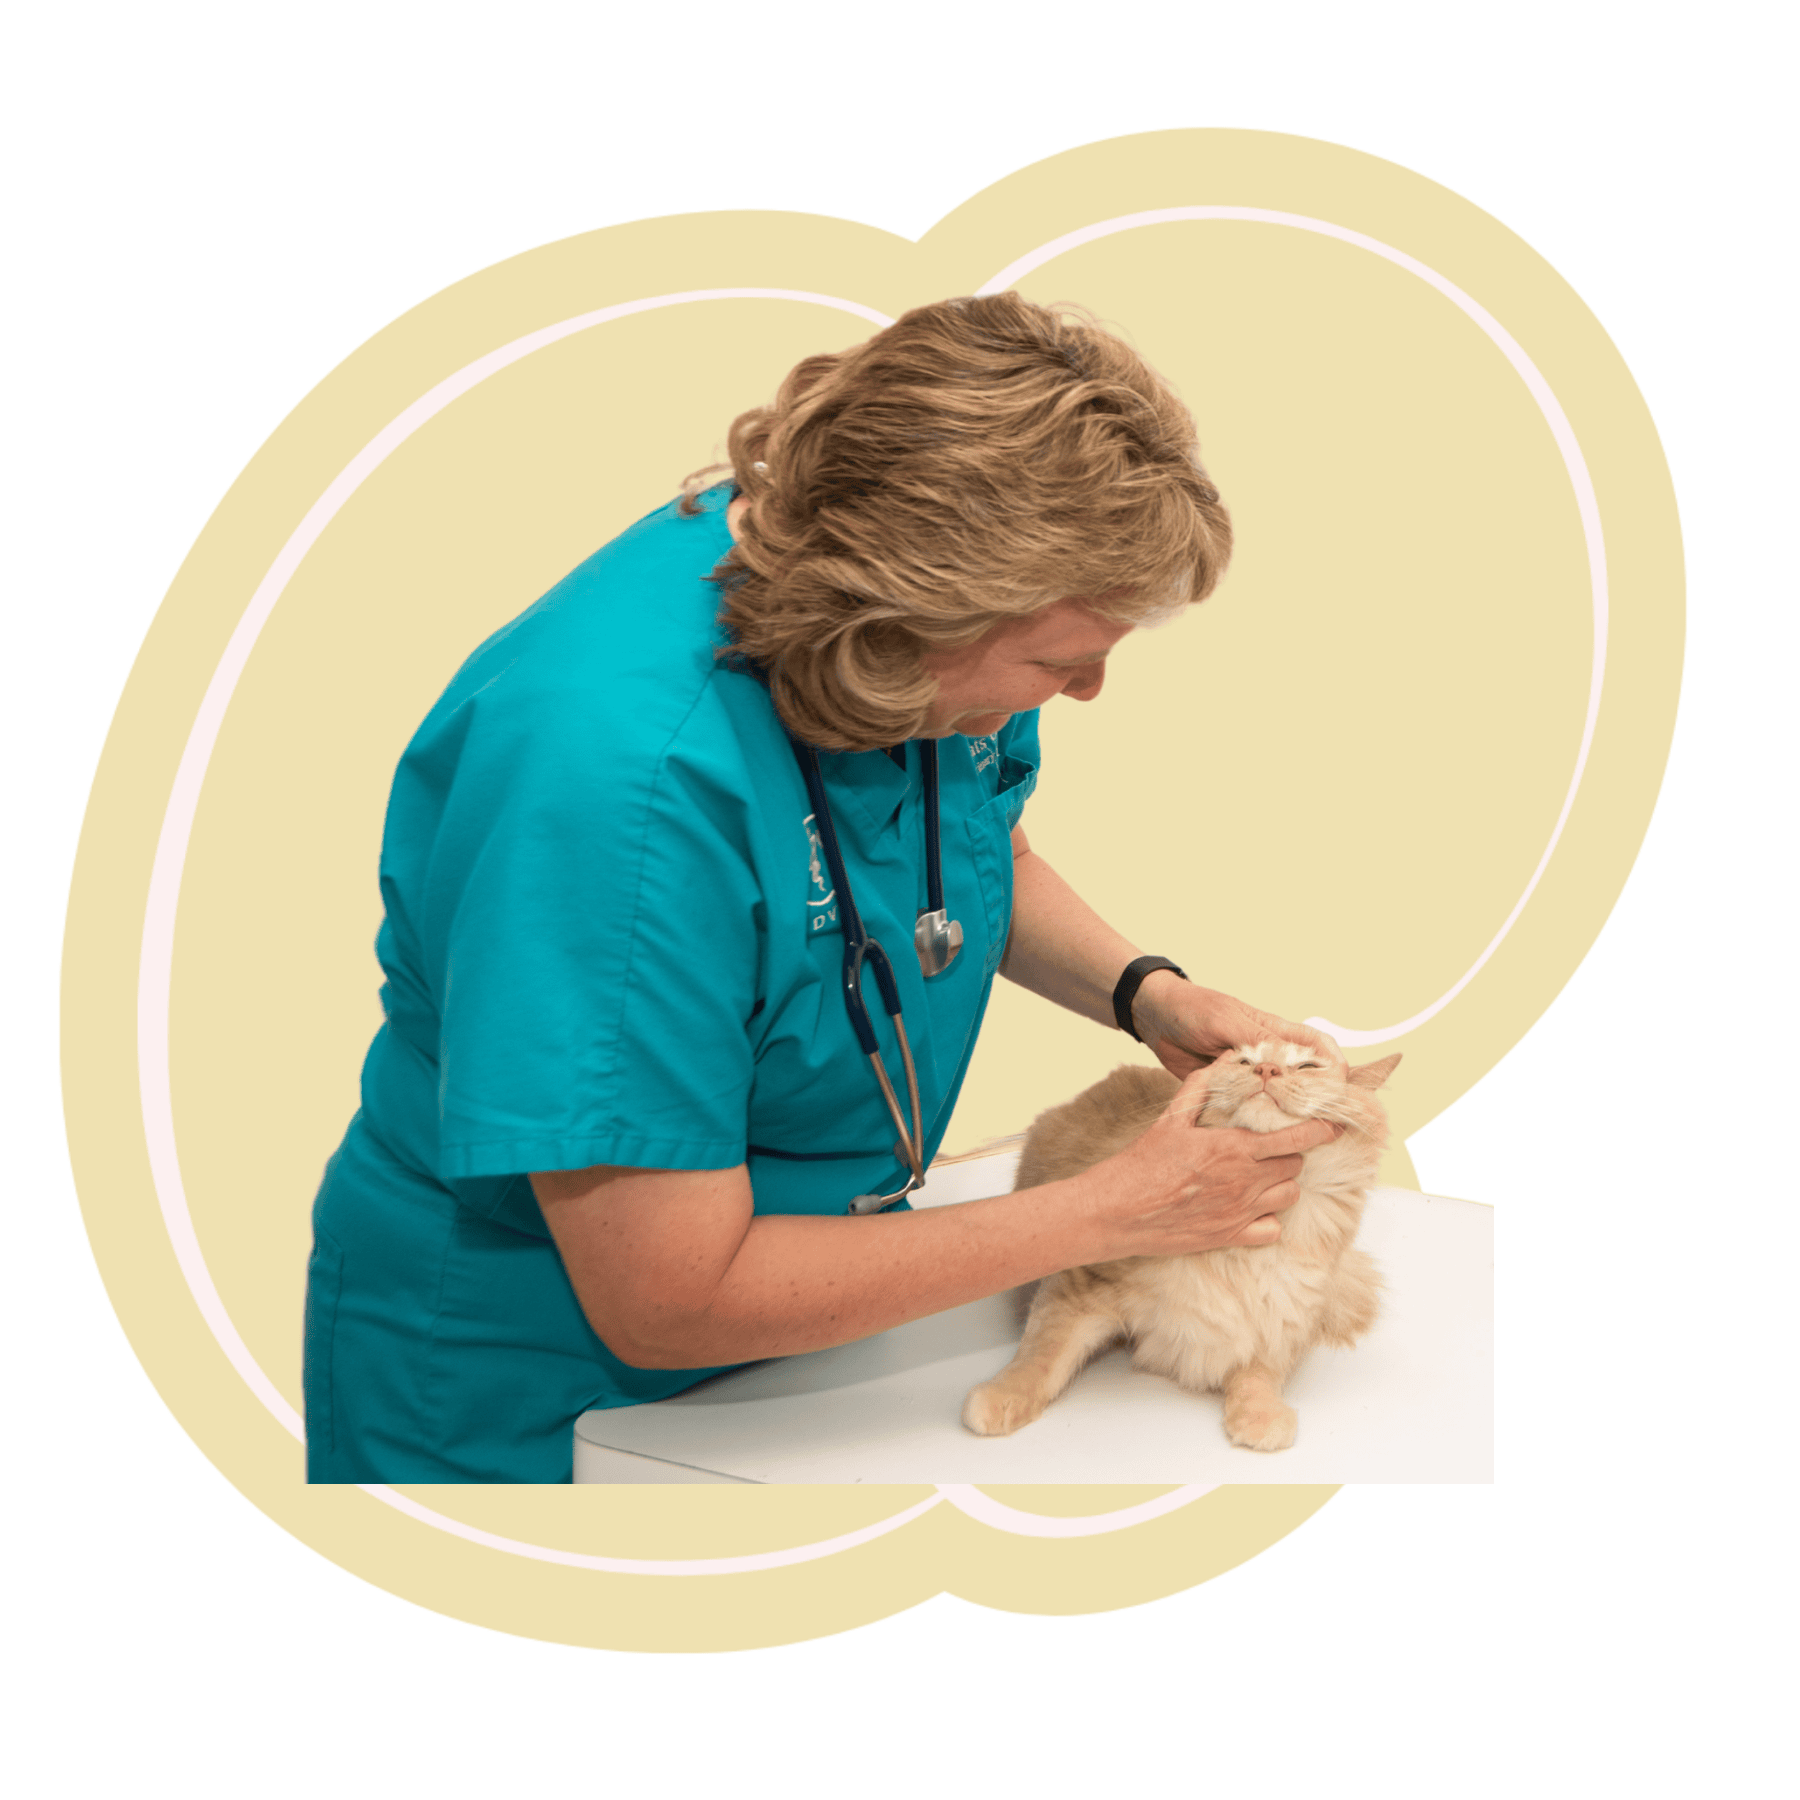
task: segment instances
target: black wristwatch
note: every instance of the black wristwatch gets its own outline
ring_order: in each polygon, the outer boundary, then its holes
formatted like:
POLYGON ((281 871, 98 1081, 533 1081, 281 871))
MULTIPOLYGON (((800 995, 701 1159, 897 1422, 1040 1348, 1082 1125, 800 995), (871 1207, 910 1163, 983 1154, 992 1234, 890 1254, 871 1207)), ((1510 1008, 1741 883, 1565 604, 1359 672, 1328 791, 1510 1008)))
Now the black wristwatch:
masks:
POLYGON ((1170 959, 1157 955, 1146 955, 1133 960, 1124 970, 1114 990, 1112 1000, 1114 1015, 1119 1028, 1136 1041, 1143 1042, 1132 1023, 1132 1006, 1139 987, 1151 972, 1167 969, 1185 980, 1189 979, 1185 971, 1170 959))

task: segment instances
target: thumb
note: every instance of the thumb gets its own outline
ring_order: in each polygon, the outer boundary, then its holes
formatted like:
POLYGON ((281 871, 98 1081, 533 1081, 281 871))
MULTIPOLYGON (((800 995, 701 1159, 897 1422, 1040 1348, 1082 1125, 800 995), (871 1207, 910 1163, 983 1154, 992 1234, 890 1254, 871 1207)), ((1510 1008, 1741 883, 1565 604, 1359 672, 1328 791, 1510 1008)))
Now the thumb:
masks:
POLYGON ((1257 1160, 1302 1153, 1331 1142, 1343 1135, 1345 1128, 1342 1124, 1319 1118, 1313 1118, 1258 1137, 1250 1153, 1257 1160))
POLYGON ((1281 1225, 1278 1219, 1270 1215, 1264 1215, 1249 1222, 1232 1241, 1236 1244, 1253 1247, 1271 1244, 1279 1241, 1281 1234, 1281 1225))

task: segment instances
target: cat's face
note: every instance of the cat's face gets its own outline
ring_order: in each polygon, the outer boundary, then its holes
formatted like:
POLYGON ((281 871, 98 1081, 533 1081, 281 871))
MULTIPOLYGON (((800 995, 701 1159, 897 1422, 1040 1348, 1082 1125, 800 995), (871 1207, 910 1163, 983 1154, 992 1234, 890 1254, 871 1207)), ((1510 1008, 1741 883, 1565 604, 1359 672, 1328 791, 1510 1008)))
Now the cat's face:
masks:
POLYGON ((1363 1124, 1371 1111, 1368 1096, 1382 1085, 1400 1060, 1398 1054, 1352 1070, 1341 1059, 1327 1060, 1309 1045, 1272 1040, 1231 1048, 1212 1064, 1203 1122, 1265 1131, 1277 1129, 1301 1119, 1319 1118, 1351 1125, 1363 1124))

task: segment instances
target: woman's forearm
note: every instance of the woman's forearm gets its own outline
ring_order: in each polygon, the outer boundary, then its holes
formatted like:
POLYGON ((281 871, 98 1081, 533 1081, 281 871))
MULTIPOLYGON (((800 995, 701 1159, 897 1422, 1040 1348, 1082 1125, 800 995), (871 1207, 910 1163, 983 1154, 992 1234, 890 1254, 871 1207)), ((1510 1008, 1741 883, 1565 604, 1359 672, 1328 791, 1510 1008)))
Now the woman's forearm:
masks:
POLYGON ((861 1217, 753 1214, 748 1173, 742 1167, 724 1171, 586 1170, 532 1177, 540 1205, 588 1320, 607 1347, 627 1363, 646 1368, 704 1367, 810 1351, 852 1341, 1112 1253, 1116 1246, 1101 1203, 1102 1185, 1084 1177, 963 1205, 861 1217))
MULTIPOLYGON (((1015 837, 1013 922, 1001 973, 1018 985, 1098 1023, 1115 1026, 1111 996, 1125 967, 1142 953, 1136 946, 1106 923, 1018 833, 1015 837)), ((1144 985, 1180 979, 1161 970, 1147 978, 1144 985)))
POLYGON ((864 1217, 766 1216, 755 1220, 705 1309, 684 1321, 677 1342, 660 1348, 671 1358, 654 1366, 697 1367, 812 1351, 863 1338, 1104 1256, 1109 1246, 1077 1180, 965 1204, 864 1217))

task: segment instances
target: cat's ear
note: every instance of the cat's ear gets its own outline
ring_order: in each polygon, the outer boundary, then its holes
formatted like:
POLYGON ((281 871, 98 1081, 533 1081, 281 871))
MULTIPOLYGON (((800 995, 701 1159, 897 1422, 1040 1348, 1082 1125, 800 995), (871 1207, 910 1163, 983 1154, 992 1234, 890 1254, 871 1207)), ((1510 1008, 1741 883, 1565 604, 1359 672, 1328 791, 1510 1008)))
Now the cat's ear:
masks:
POLYGON ((1401 1053, 1396 1053, 1374 1063, 1348 1069, 1346 1079, 1349 1084, 1372 1090, 1381 1088, 1401 1060, 1401 1053))

